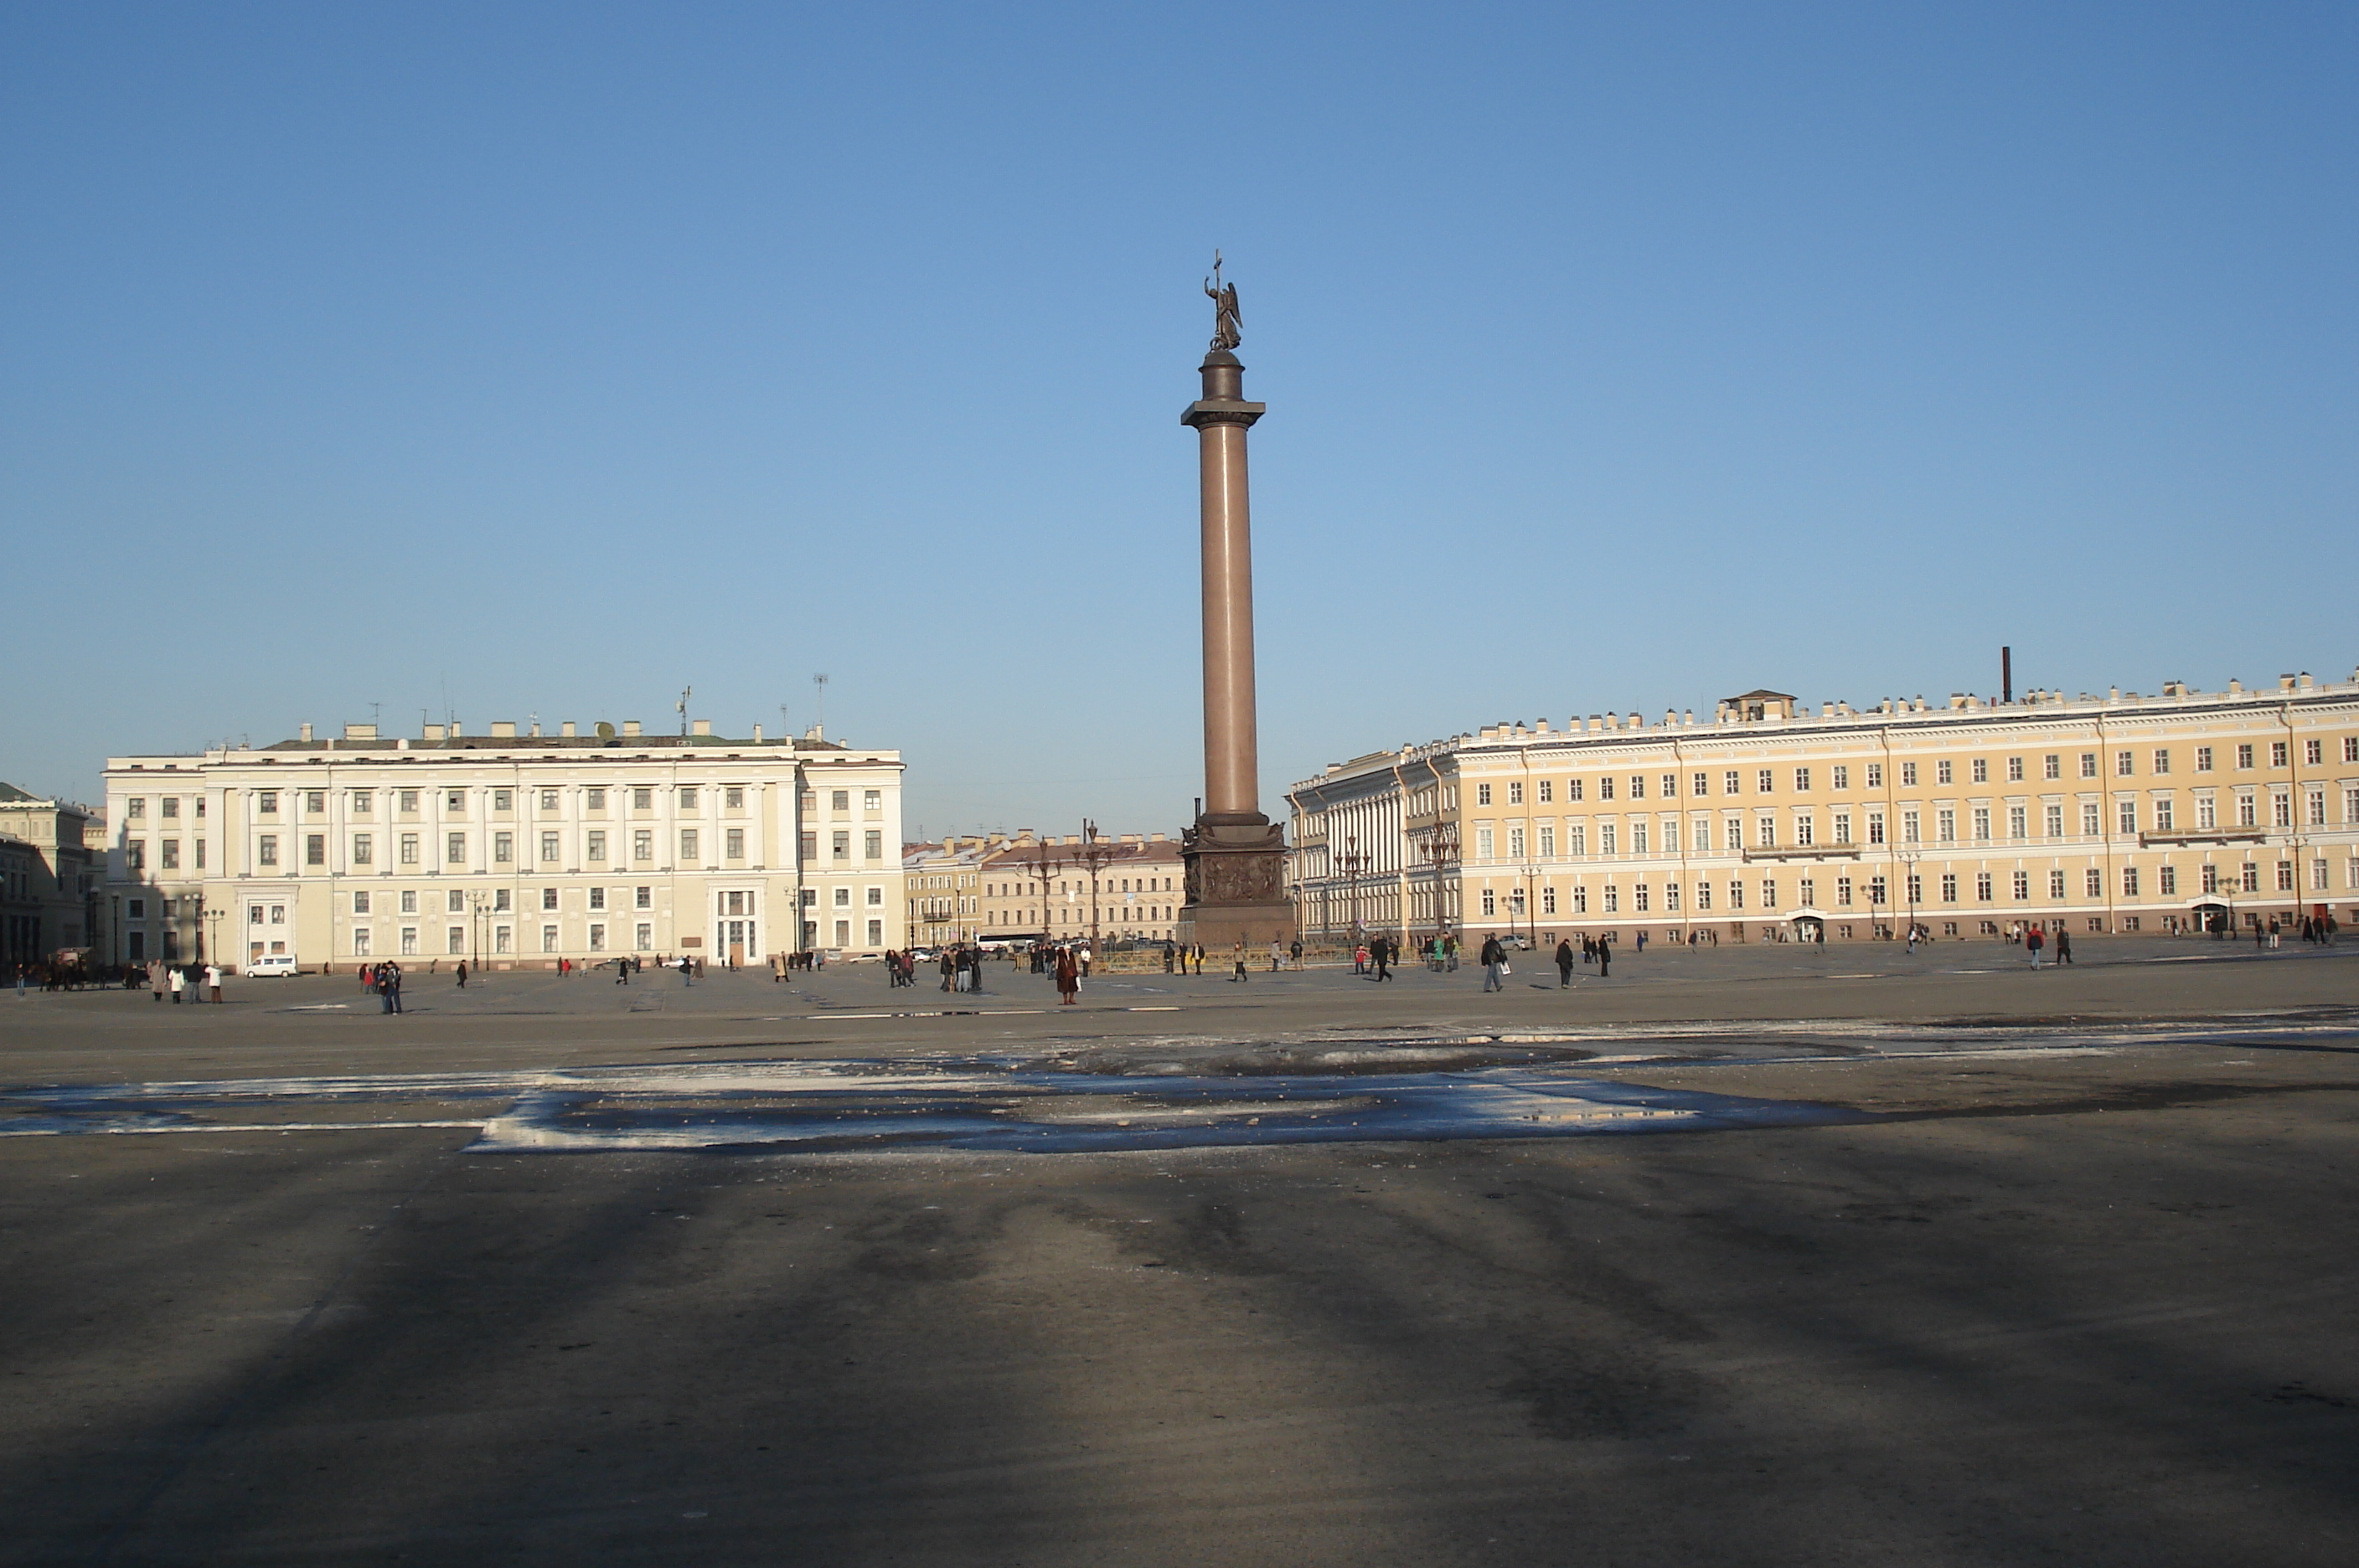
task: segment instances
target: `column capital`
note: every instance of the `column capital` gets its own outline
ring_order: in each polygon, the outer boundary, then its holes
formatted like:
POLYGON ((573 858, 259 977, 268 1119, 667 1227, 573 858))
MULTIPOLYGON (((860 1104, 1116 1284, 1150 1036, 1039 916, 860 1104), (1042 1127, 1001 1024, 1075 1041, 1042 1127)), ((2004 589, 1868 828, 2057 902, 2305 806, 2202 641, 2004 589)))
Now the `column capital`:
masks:
POLYGON ((1249 428, 1266 412, 1266 403, 1229 399, 1206 398, 1192 403, 1183 411, 1180 423, 1200 429, 1207 425, 1230 424, 1249 428))

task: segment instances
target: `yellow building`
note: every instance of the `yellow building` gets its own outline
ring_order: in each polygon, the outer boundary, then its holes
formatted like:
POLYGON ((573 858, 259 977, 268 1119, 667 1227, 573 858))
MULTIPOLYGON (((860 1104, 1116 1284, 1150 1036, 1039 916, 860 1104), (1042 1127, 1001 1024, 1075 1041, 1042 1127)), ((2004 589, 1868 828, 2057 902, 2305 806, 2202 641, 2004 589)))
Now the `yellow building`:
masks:
POLYGON ((1659 939, 1706 931, 1724 940, 1901 936, 1912 919, 1935 936, 1990 935, 2029 922, 2078 934, 2167 931, 2319 916, 2345 920, 2359 903, 2359 681, 2321 685, 2304 673, 2264 690, 2202 693, 2169 681, 2159 695, 2038 693, 2003 704, 1960 692, 1942 706, 1901 700, 1863 711, 1834 702, 1810 713, 1788 694, 1757 691, 1721 702, 1712 717, 1593 714, 1560 730, 1516 723, 1332 766, 1290 789, 1293 889, 1305 932, 1484 931, 1653 932, 1659 939))
POLYGON ((1178 843, 1161 833, 1125 834, 1085 844, 1081 835, 1040 837, 1027 829, 993 854, 982 866, 979 938, 1027 942, 1044 938, 1059 942, 1083 940, 1095 931, 1103 941, 1174 941, 1179 911, 1184 901, 1184 869, 1178 843))
POLYGON ((497 722, 482 736, 431 724, 417 737, 380 738, 375 725, 351 724, 336 738, 300 737, 262 747, 109 758, 107 884, 118 920, 108 957, 211 957, 245 968, 352 966, 379 959, 446 967, 462 958, 499 966, 593 963, 623 953, 757 964, 772 953, 816 949, 857 955, 904 944, 899 754, 801 737, 725 739, 697 720, 689 735, 645 735, 636 722, 548 735, 497 722))

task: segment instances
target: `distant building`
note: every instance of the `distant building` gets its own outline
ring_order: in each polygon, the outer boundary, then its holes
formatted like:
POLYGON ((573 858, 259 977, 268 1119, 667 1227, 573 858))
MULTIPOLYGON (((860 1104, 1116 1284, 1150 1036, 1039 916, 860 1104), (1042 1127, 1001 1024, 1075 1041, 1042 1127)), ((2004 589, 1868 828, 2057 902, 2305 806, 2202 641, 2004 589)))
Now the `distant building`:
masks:
POLYGON ((103 819, 87 808, 57 799, 38 797, 9 784, 0 782, 0 968, 52 959, 61 953, 97 949, 104 925, 97 848, 90 840, 103 837, 103 819))
POLYGON ((636 722, 550 734, 498 722, 483 736, 432 724, 416 737, 381 738, 373 724, 348 724, 338 737, 300 736, 263 747, 109 758, 106 896, 123 910, 110 958, 292 959, 307 970, 390 958, 448 965, 461 957, 501 966, 595 963, 620 954, 694 956, 723 964, 810 949, 873 953, 903 943, 899 754, 804 737, 726 739, 698 720, 688 735, 644 734, 636 722))
POLYGON ((1006 834, 995 833, 906 845, 903 859, 907 904, 906 924, 912 944, 937 946, 973 942, 981 929, 982 868, 1009 841, 1006 834))
POLYGON ((995 850, 979 866, 978 939, 1000 941, 1078 940, 1096 931, 1103 940, 1167 941, 1176 938, 1178 912, 1184 903, 1184 868, 1178 842, 1162 833, 1123 834, 1096 841, 1103 857, 1093 877, 1080 834, 1042 838, 1027 828, 995 850), (1040 874, 1044 859, 1049 870, 1044 886, 1040 874))
POLYGON ((2283 676, 2274 689, 2205 693, 2169 681, 2160 695, 2039 693, 2002 704, 1958 692, 1944 706, 1890 700, 1866 712, 1834 702, 1811 714, 1789 694, 1759 690, 1721 702, 1713 717, 1593 714, 1561 730, 1516 723, 1338 764, 1292 788, 1291 878, 1303 930, 1339 938, 1359 930, 1587 931, 1864 940, 1902 935, 1912 919, 1938 936, 1990 935, 2028 922, 2077 934, 2239 928, 2331 915, 2346 924, 2359 903, 2359 681, 2320 685, 2306 674, 2283 676))

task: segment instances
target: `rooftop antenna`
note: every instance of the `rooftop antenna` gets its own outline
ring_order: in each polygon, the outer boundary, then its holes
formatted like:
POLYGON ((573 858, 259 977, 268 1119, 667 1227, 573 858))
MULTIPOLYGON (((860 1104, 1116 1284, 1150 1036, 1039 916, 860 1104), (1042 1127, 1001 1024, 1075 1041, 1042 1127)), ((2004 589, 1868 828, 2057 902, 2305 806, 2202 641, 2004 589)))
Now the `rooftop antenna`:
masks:
POLYGON ((811 678, 817 689, 816 712, 814 733, 815 738, 824 740, 824 693, 830 680, 829 673, 816 671, 811 678))
POLYGON ((379 717, 379 711, 381 707, 381 702, 372 701, 370 704, 372 711, 372 729, 376 728, 379 717))
POLYGON ((2002 646, 2002 703, 2012 704, 2011 646, 2002 646))
POLYGON ((680 734, 684 738, 689 733, 688 704, 692 693, 692 687, 684 687, 679 698, 674 706, 680 716, 680 734))

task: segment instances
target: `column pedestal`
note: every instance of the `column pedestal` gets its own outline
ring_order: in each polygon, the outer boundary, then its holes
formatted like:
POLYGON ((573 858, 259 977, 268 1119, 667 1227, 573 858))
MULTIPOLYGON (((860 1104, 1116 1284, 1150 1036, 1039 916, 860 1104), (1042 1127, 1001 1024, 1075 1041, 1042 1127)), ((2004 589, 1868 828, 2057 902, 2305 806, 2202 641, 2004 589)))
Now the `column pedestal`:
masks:
POLYGON ((1221 957, 1243 939, 1250 954, 1260 956, 1272 940, 1287 945, 1296 938, 1296 911, 1285 890, 1286 853, 1283 829, 1256 813, 1244 821, 1216 821, 1209 812, 1181 836, 1188 901, 1179 916, 1180 942, 1203 945, 1209 957, 1221 957))

